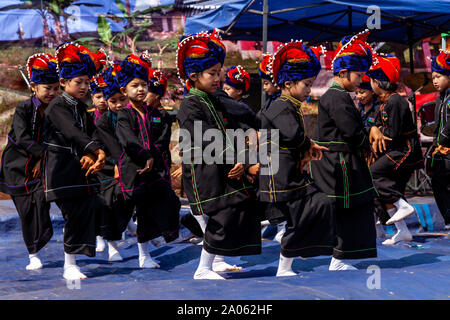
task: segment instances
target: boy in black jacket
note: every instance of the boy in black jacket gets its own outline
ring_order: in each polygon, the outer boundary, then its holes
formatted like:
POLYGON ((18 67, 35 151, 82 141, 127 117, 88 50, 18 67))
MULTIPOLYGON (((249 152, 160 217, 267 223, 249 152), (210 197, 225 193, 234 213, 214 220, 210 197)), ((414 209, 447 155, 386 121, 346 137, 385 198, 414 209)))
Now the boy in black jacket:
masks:
POLYGON ((46 125, 47 129, 44 144, 47 148, 44 157, 44 188, 47 201, 54 201, 60 209, 66 222, 64 229, 64 249, 65 253, 64 278, 70 280, 86 279, 76 264, 75 254, 83 254, 91 257, 95 256, 96 224, 97 215, 102 211, 102 204, 97 194, 98 181, 92 173, 98 172, 103 168, 105 161, 105 154, 101 148, 101 143, 94 137, 95 127, 92 119, 87 113, 87 107, 81 100, 87 94, 92 76, 100 71, 106 62, 106 57, 103 52, 93 53, 83 46, 69 42, 61 45, 57 48, 56 56, 59 70, 60 84, 64 89, 63 94, 52 101, 45 111, 46 125))
POLYGON ((265 144, 271 145, 266 156, 269 160, 267 165, 262 161, 259 179, 259 199, 269 204, 266 214, 268 220, 273 224, 277 224, 282 220, 286 220, 286 230, 282 236, 280 257, 277 276, 293 276, 297 274, 292 270, 292 264, 295 257, 312 257, 322 255, 331 255, 335 241, 334 230, 334 222, 331 202, 324 193, 319 190, 304 170, 304 166, 312 160, 318 160, 326 148, 317 145, 306 136, 301 109, 301 101, 305 101, 311 90, 312 85, 321 68, 319 57, 325 50, 321 47, 315 48, 306 46, 300 41, 284 44, 275 55, 270 69, 273 76, 273 81, 281 87, 282 94, 270 107, 261 113, 261 130, 267 130, 267 134, 262 132, 260 142, 260 148, 265 144), (278 142, 272 134, 274 131, 279 133, 278 142), (263 174, 263 169, 267 169, 268 173, 263 174))
POLYGON ((435 117, 436 127, 434 133, 434 139, 433 144, 436 148, 433 154, 432 163, 433 176, 432 177, 432 184, 434 196, 439 209, 444 218, 447 230, 450 226, 450 152, 448 144, 448 129, 450 121, 450 52, 444 50, 438 55, 432 58, 432 62, 431 66, 433 83, 436 89, 440 92, 440 96, 436 104, 435 113, 435 117))
POLYGON ((8 142, 2 156, 0 175, 0 191, 10 194, 18 212, 21 222, 23 238, 29 253, 30 264, 26 266, 26 270, 35 270, 43 268, 38 252, 52 238, 53 230, 49 214, 50 204, 46 202, 43 190, 40 171, 42 158, 44 150, 43 141, 44 119, 44 112, 49 103, 58 95, 59 87, 59 78, 56 69, 56 59, 49 54, 35 54, 28 59, 27 64, 28 76, 34 93, 33 97, 18 105, 15 112, 11 129, 8 135, 8 142))

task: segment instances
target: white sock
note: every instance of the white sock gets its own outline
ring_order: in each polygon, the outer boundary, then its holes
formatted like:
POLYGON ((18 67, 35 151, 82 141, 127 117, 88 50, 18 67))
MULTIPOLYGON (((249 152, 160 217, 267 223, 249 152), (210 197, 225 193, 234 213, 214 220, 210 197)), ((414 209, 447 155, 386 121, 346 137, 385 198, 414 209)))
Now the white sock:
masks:
POLYGON ((397 210, 395 206, 394 208, 388 209, 387 212, 390 217, 392 217, 395 213, 397 210))
POLYGON ((394 214, 386 223, 388 225, 394 224, 394 223, 399 221, 414 213, 415 210, 413 206, 412 206, 406 201, 402 198, 400 198, 397 202, 393 203, 396 208, 396 210, 394 214))
POLYGON ((337 258, 332 257, 329 268, 329 271, 353 270, 357 270, 357 268, 356 268, 350 264, 345 260, 335 259, 337 258))
POLYGON ((277 233, 274 238, 274 241, 281 243, 281 240, 285 232, 286 223, 287 223, 286 221, 277 225, 277 233))
POLYGON ((216 255, 209 253, 203 248, 201 254, 199 265, 194 275, 194 279, 201 279, 220 280, 224 280, 226 279, 221 276, 212 270, 213 266, 214 259, 216 255))
MULTIPOLYGON (((196 219, 200 226, 203 233, 204 235, 205 233, 206 227, 208 219, 209 218, 205 215, 193 215, 195 219, 196 219)), ((196 244, 198 245, 203 245, 203 241, 201 241, 196 244)))
POLYGON ((239 271, 244 269, 235 265, 231 265, 225 262, 224 257, 225 256, 216 255, 213 261, 212 270, 215 272, 224 272, 239 271))
POLYGON ((131 218, 130 221, 129 221, 127 226, 127 230, 131 235, 132 236, 136 236, 137 230, 137 225, 131 218))
MULTIPOLYGON (((395 213, 396 213, 397 209, 394 207, 395 208, 388 209, 387 212, 390 218, 392 218, 395 213)), ((391 220, 389 219, 386 221, 388 222, 391 220)), ((381 225, 381 222, 380 223, 381 225)))
POLYGON ((145 242, 143 243, 138 243, 139 255, 139 264, 140 268, 145 268, 156 269, 160 267, 151 257, 148 250, 149 242, 145 242))
POLYGON ((398 231, 397 232, 392 238, 386 240, 381 244, 386 245, 392 245, 398 242, 403 241, 410 241, 413 239, 411 234, 404 220, 401 220, 397 222, 396 221, 395 225, 398 231))
POLYGON ((106 243, 105 242, 101 236, 97 236, 96 239, 96 250, 97 252, 101 252, 104 251, 105 247, 106 247, 106 243))
POLYGON ((157 238, 155 238, 150 240, 151 244, 155 247, 159 247, 163 245, 165 242, 164 238, 161 236, 157 238))
POLYGON ((207 217, 204 215, 193 215, 199 224, 203 233, 205 233, 207 222, 207 217))
POLYGON ((270 225, 270 224, 269 220, 263 220, 265 221, 261 221, 261 227, 265 227, 270 225))
POLYGON ((108 261, 112 262, 113 261, 122 261, 123 259, 120 254, 116 241, 108 241, 108 261))
POLYGON ((35 270, 42 269, 43 266, 40 258, 37 252, 36 254, 29 254, 29 258, 30 262, 26 267, 26 270, 35 270))
POLYGON ((75 254, 71 254, 65 253, 65 255, 64 272, 63 277, 68 280, 75 280, 86 279, 87 277, 82 273, 81 272, 79 268, 76 264, 76 258, 75 254))
POLYGON ((285 257, 280 253, 279 263, 277 272, 276 276, 279 277, 289 276, 293 276, 297 275, 292 269, 292 265, 294 258, 289 258, 285 257))

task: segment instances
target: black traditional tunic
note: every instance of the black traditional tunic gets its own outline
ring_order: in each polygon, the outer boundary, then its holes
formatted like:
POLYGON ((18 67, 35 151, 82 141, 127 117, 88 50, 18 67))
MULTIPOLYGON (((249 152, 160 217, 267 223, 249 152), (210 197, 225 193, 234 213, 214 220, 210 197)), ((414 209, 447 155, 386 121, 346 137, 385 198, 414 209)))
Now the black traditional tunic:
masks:
POLYGON ((32 170, 36 163, 41 159, 44 149, 42 145, 43 127, 43 117, 41 117, 39 110, 41 103, 38 98, 34 97, 19 104, 16 108, 11 129, 8 135, 8 142, 2 154, 0 174, 0 191, 10 194, 20 217, 24 241, 30 254, 38 252, 51 238, 53 234, 53 230, 49 214, 50 204, 46 202, 40 177, 34 179, 32 176, 32 170))
MULTIPOLYGON (((437 205, 444 219, 446 224, 450 224, 450 155, 445 155, 438 153, 432 157, 432 169, 433 173, 432 178, 432 186, 437 205)), ((435 127, 433 145, 436 146, 439 144, 444 146, 449 147, 448 136, 449 136, 450 114, 450 88, 440 94, 440 98, 436 101, 435 115, 436 129, 435 127)))
MULTIPOLYGON (((216 163, 208 164, 203 160, 199 163, 194 162, 193 155, 190 159, 183 159, 183 178, 184 188, 193 214, 198 215, 207 214, 209 218, 204 238, 204 247, 209 253, 230 256, 259 254, 261 250, 261 232, 260 221, 255 208, 255 200, 250 185, 246 179, 231 179, 227 177, 229 171, 234 167, 239 152, 247 152, 243 150, 237 150, 236 141, 226 133, 226 129, 236 129, 240 127, 234 122, 221 103, 214 96, 192 88, 182 102, 177 117, 181 129, 186 130, 190 135, 189 140, 190 146, 186 146, 186 141, 180 143, 185 158, 188 151, 203 152, 210 142, 202 139, 204 132, 209 129, 219 130, 223 143, 223 149, 219 155, 222 159, 226 149, 233 154, 233 164, 220 164, 216 163), (197 127, 200 122, 202 127, 197 127)), ((246 169, 251 164, 243 164, 246 169)), ((184 139, 180 135, 180 140, 184 139)))
POLYGON ((100 235, 107 240, 120 240, 123 232, 126 228, 128 222, 133 214, 134 204, 130 201, 124 201, 120 195, 120 186, 114 178, 114 168, 119 162, 120 157, 123 151, 116 134, 117 118, 117 114, 109 110, 98 119, 96 123, 98 138, 104 145, 104 150, 106 154, 106 161, 104 169, 97 173, 101 182, 103 182, 100 194, 104 202, 105 207, 104 214, 101 219, 100 224, 100 235))
POLYGON ((416 128, 413 122, 412 114, 407 103, 402 97, 397 94, 392 94, 386 103, 381 104, 376 124, 384 135, 392 139, 388 144, 386 152, 377 159, 370 167, 372 173, 374 184, 379 193, 378 199, 384 204, 392 204, 404 196, 406 185, 415 169, 423 167, 423 157, 416 128))
POLYGON ((278 91, 271 95, 267 95, 266 93, 266 99, 265 103, 257 113, 256 116, 259 125, 261 125, 261 114, 271 106, 273 102, 275 102, 281 95, 281 90, 278 91))
POLYGON ((98 119, 102 116, 102 112, 101 114, 97 109, 97 108, 94 107, 94 108, 86 110, 88 111, 88 114, 92 119, 94 123, 95 124, 96 124, 98 119))
POLYGON ((447 122, 447 123, 440 133, 440 144, 445 147, 448 148, 450 148, 450 122, 447 122))
POLYGON ((95 127, 91 117, 87 113, 85 104, 64 92, 61 96, 56 98, 50 103, 45 112, 46 126, 46 133, 44 141, 46 148, 43 165, 44 173, 44 190, 47 201, 55 201, 61 210, 66 223, 64 233, 64 247, 66 253, 75 254, 84 254, 91 257, 95 255, 96 218, 103 210, 101 199, 96 195, 101 185, 95 174, 85 177, 85 171, 81 170, 80 158, 101 148, 101 143, 94 137, 95 127))
POLYGON ((233 117, 234 121, 239 125, 239 127, 245 130, 250 129, 248 128, 258 129, 260 125, 255 113, 247 104, 243 102, 237 101, 232 98, 222 89, 218 88, 214 94, 213 94, 225 108, 229 116, 233 117))
POLYGON ((360 111, 363 122, 365 127, 368 128, 372 127, 372 126, 376 125, 376 121, 380 106, 380 104, 376 96, 374 96, 374 100, 369 110, 365 112, 365 106, 360 103, 358 103, 358 107, 360 111))
POLYGON ((363 150, 371 151, 368 137, 361 116, 348 92, 335 82, 320 99, 318 109, 318 119, 314 140, 320 145, 326 146, 330 150, 323 153, 322 160, 311 162, 311 174, 314 181, 327 195, 335 204, 336 231, 339 244, 334 248, 333 256, 338 259, 352 259, 376 257, 376 233, 374 219, 374 206, 373 202, 376 195, 376 191, 372 181, 370 170, 364 158, 363 150))
POLYGON ((172 125, 174 121, 173 117, 163 108, 159 108, 159 112, 161 113, 161 122, 163 127, 160 140, 161 142, 161 152, 168 168, 170 169, 172 164, 172 161, 170 149, 170 142, 172 131, 172 125))
POLYGON ((143 107, 144 119, 130 104, 119 111, 116 132, 117 136, 124 151, 119 159, 118 167, 119 171, 119 182, 121 197, 125 200, 133 200, 136 204, 136 212, 138 223, 137 236, 140 243, 148 241, 159 236, 163 235, 167 243, 178 238, 180 201, 171 187, 170 180, 170 170, 163 156, 162 152, 170 139, 170 134, 165 134, 165 126, 161 119, 162 116, 158 108, 143 107), (147 160, 154 159, 153 167, 150 172, 140 174, 136 171, 144 167, 147 160))
POLYGON ((261 168, 266 169, 269 174, 265 174, 260 170, 259 183, 259 197, 261 201, 270 203, 266 213, 269 221, 274 219, 278 222, 283 215, 287 221, 286 230, 281 241, 281 253, 287 257, 294 257, 298 256, 307 257, 322 255, 330 255, 335 244, 334 225, 331 202, 313 183, 306 171, 301 173, 300 168, 303 155, 311 147, 311 141, 305 134, 303 118, 300 108, 301 102, 290 96, 283 95, 261 114, 262 124, 262 130, 278 130, 279 134, 278 142, 269 132, 266 141, 264 132, 260 141, 260 148, 265 144, 271 144, 268 153, 268 165, 262 161, 261 168))

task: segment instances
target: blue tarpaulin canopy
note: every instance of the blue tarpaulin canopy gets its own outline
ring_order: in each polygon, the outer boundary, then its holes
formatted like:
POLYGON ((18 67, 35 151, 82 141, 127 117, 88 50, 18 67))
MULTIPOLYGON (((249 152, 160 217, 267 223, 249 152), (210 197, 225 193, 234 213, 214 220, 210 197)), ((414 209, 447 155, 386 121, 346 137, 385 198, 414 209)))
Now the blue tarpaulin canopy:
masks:
MULTIPOLYGON (((45 19, 51 32, 54 30, 54 17, 45 8, 45 1, 2 0, 0 4, 0 24, 2 32, 0 34, 0 41, 9 41, 20 40, 19 34, 22 33, 22 39, 35 39, 43 36, 44 24, 45 19), (26 4, 37 4, 31 10, 26 4)), ((126 1, 92 0, 77 0, 64 10, 69 16, 67 20, 67 26, 69 33, 97 32, 97 19, 100 14, 107 15, 113 15, 120 18, 124 18, 124 15, 117 5, 120 1, 125 6, 126 1)), ((131 13, 153 7, 163 5, 170 5, 175 2, 172 0, 129 0, 131 13)), ((125 20, 121 21, 116 21, 108 19, 112 32, 118 32, 123 31, 126 25, 125 20)), ((65 24, 64 18, 59 16, 61 23, 65 24)))
MULTIPOLYGON (((372 0, 358 0, 346 1, 328 0, 324 1, 316 0, 292 0, 288 1, 268 0, 267 15, 267 40, 287 41, 294 39, 316 42, 338 40, 344 35, 355 33, 369 27, 371 30, 370 41, 389 41, 407 44, 413 43, 421 39, 448 31, 450 27, 450 0, 429 0, 425 1, 409 0, 388 0, 376 2, 372 0), (379 28, 375 25, 377 10, 379 10, 379 28)), ((216 28, 226 31, 223 38, 233 40, 263 40, 263 8, 264 0, 228 0, 219 7, 191 17, 186 20, 185 34, 195 33, 216 28)), ((215 5, 218 1, 213 0, 201 4, 215 5)))

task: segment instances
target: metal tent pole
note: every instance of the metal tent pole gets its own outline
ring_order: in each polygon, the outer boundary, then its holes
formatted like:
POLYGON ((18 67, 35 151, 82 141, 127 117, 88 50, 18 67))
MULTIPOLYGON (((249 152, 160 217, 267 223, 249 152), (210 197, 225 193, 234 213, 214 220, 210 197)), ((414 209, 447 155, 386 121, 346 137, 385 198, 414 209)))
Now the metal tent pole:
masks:
MULTIPOLYGON (((413 38, 413 34, 412 23, 408 23, 407 28, 408 41, 409 49, 410 69, 410 74, 414 74, 414 61, 413 46, 414 44, 412 38, 413 38)), ((416 123, 416 111, 415 92, 412 97, 413 111, 413 121, 415 125, 416 123)))
MULTIPOLYGON (((263 53, 267 53, 267 45, 268 27, 268 23, 269 5, 268 0, 264 0, 263 7, 263 40, 262 38, 263 44, 263 53)), ((265 93, 263 87, 261 87, 261 108, 264 106, 265 102, 265 93)))

